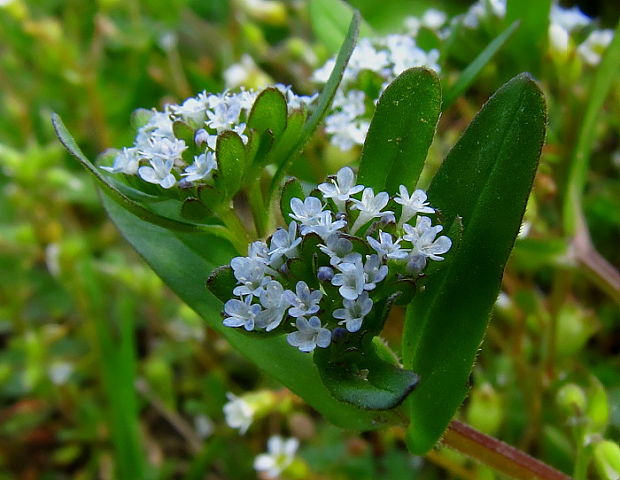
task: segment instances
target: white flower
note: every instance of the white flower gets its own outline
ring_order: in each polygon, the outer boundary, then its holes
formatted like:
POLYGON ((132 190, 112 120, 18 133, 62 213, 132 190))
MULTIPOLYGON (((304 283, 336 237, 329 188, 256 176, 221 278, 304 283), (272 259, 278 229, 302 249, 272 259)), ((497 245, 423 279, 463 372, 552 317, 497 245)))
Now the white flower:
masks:
POLYGON ((346 72, 346 76, 356 76, 360 70, 369 70, 375 72, 381 72, 389 63, 387 52, 375 49, 371 42, 371 40, 367 38, 360 39, 353 52, 349 61, 346 72))
POLYGON ((351 199, 354 203, 352 208, 360 211, 359 215, 351 229, 351 233, 354 234, 361 227, 374 218, 380 217, 386 213, 394 213, 390 211, 382 212, 389 200, 389 196, 387 192, 380 192, 375 197, 373 189, 367 187, 364 190, 361 200, 351 199))
POLYGON ((194 182, 202 180, 206 180, 210 178, 213 172, 217 167, 213 152, 209 151, 194 157, 194 163, 188 166, 181 175, 185 177, 185 181, 190 182, 194 182))
POLYGON ((71 363, 64 361, 54 361, 51 365, 48 370, 48 374, 51 381, 56 385, 62 385, 66 383, 70 378, 74 371, 74 367, 71 363))
POLYGON ((304 281, 299 281, 296 285, 296 292, 294 293, 288 289, 284 293, 284 299, 293 307, 289 309, 288 314, 293 317, 300 317, 314 314, 319 311, 319 303, 323 295, 321 291, 317 290, 312 291, 304 281))
POLYGON ((276 435, 271 437, 268 441, 268 453, 261 454, 257 456, 254 462, 254 467, 257 471, 262 472, 269 478, 276 478, 292 463, 299 444, 297 438, 292 438, 285 440, 281 437, 276 435))
POLYGON ((376 284, 384 280, 388 272, 388 268, 386 265, 382 265, 379 256, 375 254, 366 256, 366 262, 364 266, 365 283, 364 288, 366 290, 373 290, 376 286, 376 284))
POLYGON ((443 227, 439 225, 431 226, 431 219, 427 217, 418 217, 415 228, 405 223, 404 227, 407 234, 402 237, 413 244, 413 248, 409 256, 408 267, 410 271, 419 271, 425 267, 427 258, 437 261, 443 260, 443 257, 439 256, 445 253, 451 248, 452 242, 447 236, 443 236, 436 238, 437 234, 442 231, 443 227))
POLYGON ((323 84, 327 82, 335 66, 336 61, 334 56, 328 60, 322 67, 314 71, 311 79, 315 82, 323 84))
POLYGON ((298 198, 292 198, 290 202, 290 206, 293 212, 289 216, 295 220, 299 221, 303 225, 309 224, 315 221, 318 216, 323 210, 323 206, 319 198, 310 196, 303 201, 298 198))
POLYGON ((552 52, 556 52, 562 55, 562 56, 566 56, 568 52, 569 42, 569 32, 565 28, 558 24, 552 23, 549 27, 548 33, 550 48, 552 52))
POLYGON ((350 332, 357 332, 361 327, 363 319, 372 309, 373 302, 369 297, 367 292, 363 292, 356 300, 352 300, 344 299, 343 304, 344 308, 340 309, 336 309, 333 313, 333 317, 340 320, 339 324, 345 324, 346 329, 350 332))
POLYGON ((331 342, 331 332, 327 329, 322 327, 319 317, 313 316, 308 320, 304 317, 299 317, 295 320, 298 331, 291 333, 287 335, 287 342, 292 346, 296 347, 301 351, 307 353, 313 351, 316 347, 327 348, 331 342))
POLYGON ((300 232, 304 235, 313 232, 320 236, 324 240, 342 228, 346 226, 347 222, 343 219, 337 220, 332 220, 332 211, 323 211, 309 224, 303 225, 300 232))
POLYGON ((260 70, 250 55, 246 54, 242 54, 240 62, 231 64, 223 73, 224 82, 227 88, 232 88, 237 87, 246 83, 251 79, 253 75, 260 73, 260 70))
POLYGON ((266 243, 261 241, 253 241, 248 247, 248 258, 260 261, 262 263, 267 264, 269 261, 269 249, 266 243))
POLYGON ((244 257, 236 257, 231 260, 231 265, 235 277, 241 285, 236 287, 233 291, 234 295, 242 296, 240 295, 260 296, 264 287, 271 278, 265 276, 266 270, 266 266, 260 259, 244 257))
POLYGON ((394 201, 402 205, 402 213, 398 223, 399 229, 406 222, 419 213, 435 213, 435 210, 431 207, 427 201, 427 196, 425 191, 420 189, 415 190, 410 196, 407 189, 403 184, 399 188, 399 196, 395 197, 394 201))
POLYGON ((596 66, 600 63, 602 55, 613 39, 613 31, 609 29, 597 30, 592 31, 585 41, 576 49, 585 62, 592 66, 596 66))
POLYGON ((297 224, 294 220, 290 222, 288 231, 280 227, 272 236, 269 251, 269 262, 270 266, 277 268, 283 264, 283 257, 290 258, 296 258, 298 255, 298 246, 301 242, 301 237, 297 237, 297 224))
POLYGON ((398 239, 394 242, 392 237, 389 233, 380 231, 379 236, 380 242, 369 236, 365 237, 371 247, 376 251, 378 255, 391 259, 400 260, 405 258, 409 255, 407 249, 402 249, 399 245, 402 239, 398 239))
POLYGON ((550 18, 551 25, 557 25, 570 32, 579 28, 587 26, 591 23, 591 18, 581 12, 579 8, 575 6, 569 9, 556 4, 551 5, 550 18))
POLYGON ((229 392, 226 394, 228 401, 223 407, 226 422, 231 428, 238 429, 240 434, 244 434, 252 423, 255 412, 251 405, 242 398, 236 396, 229 392))
POLYGON ((362 259, 360 254, 353 254, 348 257, 348 261, 340 263, 337 267, 340 272, 334 275, 331 282, 334 286, 340 286, 339 291, 343 298, 350 300, 356 300, 360 294, 364 291, 366 280, 362 259))
POLYGON ((177 117, 188 123, 198 125, 202 124, 206 117, 207 101, 206 96, 204 93, 196 97, 187 98, 181 105, 170 105, 169 107, 171 112, 177 117))
POLYGON ((365 189, 363 185, 355 185, 356 181, 355 175, 352 169, 348 167, 344 167, 339 170, 336 176, 336 180, 332 179, 330 183, 323 183, 318 186, 318 188, 323 194, 325 198, 332 198, 340 212, 344 212, 346 209, 346 202, 351 196, 365 189))
POLYGON ((330 257, 330 263, 332 266, 336 266, 343 261, 346 256, 352 251, 352 242, 345 238, 341 237, 337 234, 333 234, 326 238, 325 244, 319 244, 319 249, 330 257))
POLYGON ((268 332, 279 326, 286 310, 289 306, 285 296, 285 292, 282 286, 278 281, 272 280, 265 285, 260 295, 260 303, 265 308, 256 315, 256 327, 263 328, 268 332))
POLYGON ((179 163, 183 163, 182 158, 182 154, 187 148, 185 142, 176 138, 172 140, 168 138, 151 137, 146 144, 139 150, 139 154, 152 161, 158 159, 165 162, 172 161, 172 165, 179 163))
POLYGON ((251 304, 252 296, 248 295, 244 301, 236 299, 231 299, 226 302, 224 306, 224 311, 227 316, 223 321, 223 325, 230 327, 244 327, 246 331, 250 331, 254 329, 256 315, 261 311, 261 306, 258 304, 251 304))
POLYGON ((140 158, 139 159, 138 150, 135 146, 130 148, 124 147, 116 156, 112 167, 102 166, 100 168, 111 173, 123 173, 131 175, 135 175, 138 171, 140 158))
POLYGON ((325 118, 325 132, 332 135, 331 142, 343 151, 348 151, 355 145, 363 145, 369 128, 370 123, 365 120, 353 119, 345 112, 338 111, 325 118))
POLYGON ((207 121, 207 125, 211 128, 215 129, 219 133, 230 128, 231 125, 238 122, 241 111, 241 104, 237 98, 233 96, 226 97, 226 100, 218 103, 212 109, 207 111, 208 120, 207 121))
POLYGON ((149 162, 151 166, 143 166, 138 169, 138 175, 144 180, 150 183, 158 184, 163 188, 168 189, 172 187, 176 184, 176 179, 171 172, 174 162, 172 159, 163 160, 160 158, 152 158, 149 162))
POLYGON ((152 115, 147 123, 139 129, 136 141, 136 145, 139 146, 146 142, 152 136, 162 138, 174 139, 173 126, 173 122, 167 112, 163 112, 153 111, 152 115))
POLYGON ((289 109, 298 109, 306 107, 312 103, 318 97, 318 93, 308 96, 299 95, 295 94, 290 86, 282 84, 275 84, 275 86, 285 97, 289 109))

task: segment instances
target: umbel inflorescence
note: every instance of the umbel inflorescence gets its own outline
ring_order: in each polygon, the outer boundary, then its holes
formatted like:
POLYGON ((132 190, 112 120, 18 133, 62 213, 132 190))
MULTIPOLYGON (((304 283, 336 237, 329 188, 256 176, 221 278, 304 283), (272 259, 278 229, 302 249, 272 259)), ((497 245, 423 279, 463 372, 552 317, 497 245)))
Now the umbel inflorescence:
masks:
POLYGON ((415 281, 423 272, 429 260, 441 261, 453 244, 447 236, 437 236, 442 230, 442 225, 434 225, 430 216, 436 212, 429 204, 424 190, 416 190, 410 194, 405 186, 400 186, 399 194, 394 197, 357 184, 353 169, 345 167, 306 198, 290 198, 289 228, 279 228, 267 242, 256 241, 249 245, 248 256, 234 258, 230 265, 236 284, 232 291, 233 297, 224 303, 224 326, 242 328, 249 331, 286 333, 288 343, 303 352, 312 352, 316 347, 327 348, 333 337, 364 330, 364 320, 376 304, 398 291, 402 294, 403 284, 415 290, 415 281))

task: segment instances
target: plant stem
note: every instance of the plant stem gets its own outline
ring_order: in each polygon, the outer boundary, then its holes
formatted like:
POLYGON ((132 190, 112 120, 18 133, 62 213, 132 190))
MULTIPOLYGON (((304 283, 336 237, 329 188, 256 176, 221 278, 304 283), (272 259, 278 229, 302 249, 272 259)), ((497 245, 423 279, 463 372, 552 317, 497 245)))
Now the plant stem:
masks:
POLYGON ((248 242, 249 244, 250 239, 247 231, 234 211, 232 207, 224 208, 216 212, 218 216, 224 223, 231 233, 230 240, 241 255, 246 253, 248 242))
POLYGON ((268 222, 269 209, 266 208, 261 189, 260 178, 255 181, 250 183, 248 190, 248 199, 252 213, 257 236, 262 239, 266 232, 266 226, 268 222))
POLYGON ((570 480, 569 476, 561 472, 517 449, 499 440, 484 434, 467 425, 457 421, 452 421, 445 433, 443 439, 444 444, 474 459, 491 467, 495 470, 518 480, 570 480))

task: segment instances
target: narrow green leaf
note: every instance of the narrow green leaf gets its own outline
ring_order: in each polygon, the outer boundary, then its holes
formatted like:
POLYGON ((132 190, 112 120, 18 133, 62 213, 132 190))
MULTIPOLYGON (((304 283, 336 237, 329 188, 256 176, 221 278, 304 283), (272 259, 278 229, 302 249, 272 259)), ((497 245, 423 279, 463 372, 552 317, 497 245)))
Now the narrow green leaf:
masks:
POLYGON ((525 73, 514 78, 498 90, 482 109, 450 153, 433 180, 428 192, 429 200, 439 209, 445 231, 451 231, 455 221, 462 217, 463 233, 461 240, 447 256, 441 269, 429 278, 424 291, 419 292, 408 309, 403 339, 403 364, 421 375, 420 384, 408 400, 411 424, 408 433, 408 444, 413 453, 421 454, 431 449, 443 432, 467 393, 467 383, 474 359, 486 329, 490 312, 500 288, 502 273, 518 232, 535 173, 544 138, 546 117, 543 95, 534 81, 525 73))
POLYGON ((247 124, 249 128, 262 132, 270 129, 277 140, 285 129, 287 124, 287 103, 282 93, 277 88, 265 88, 256 99, 249 115, 247 124))
POLYGON ((232 131, 226 131, 218 135, 216 146, 216 159, 218 166, 219 174, 218 179, 226 193, 227 198, 230 198, 239 191, 246 166, 246 150, 243 142, 239 135, 232 131))
POLYGON ((575 233, 577 223, 581 210, 582 196, 586 182, 590 154, 596 140, 596 128, 597 118, 610 89, 620 70, 620 21, 614 33, 614 38, 606 50, 589 89, 588 101, 576 144, 572 154, 563 209, 563 217, 565 233, 571 235, 575 233))
MULTIPOLYGON (((346 37, 348 26, 354 13, 353 8, 345 2, 341 0, 312 0, 310 3, 310 15, 312 24, 313 32, 328 49, 330 53, 336 53, 346 37)), ((363 18, 360 23, 360 35, 363 37, 370 37, 375 35, 372 29, 363 18)))
POLYGON ((116 185, 108 180, 83 153, 65 126, 58 114, 52 113, 52 122, 58 138, 65 147, 86 169, 94 177, 98 184, 112 199, 143 220, 165 228, 178 231, 197 232, 205 232, 210 231, 222 236, 227 236, 227 234, 221 227, 197 225, 180 221, 159 215, 149 210, 132 200, 124 193, 117 189, 116 185))
POLYGON ((353 51, 358 37, 359 31, 360 16, 358 10, 354 12, 347 34, 341 46, 337 56, 334 68, 317 101, 317 106, 305 124, 303 129, 298 139, 285 156, 287 160, 279 165, 270 187, 270 197, 272 198, 290 165, 301 151, 327 113, 341 81, 347 64, 353 51))
POLYGON ((215 237, 203 234, 184 234, 171 231, 143 221, 111 200, 108 196, 104 196, 104 204, 110 216, 125 237, 178 296, 206 320, 208 325, 228 340, 232 346, 267 373, 297 394, 336 425, 357 430, 371 430, 397 422, 394 412, 383 412, 365 411, 335 400, 323 384, 311 356, 302 353, 290 346, 282 336, 261 338, 245 335, 236 329, 223 326, 220 315, 222 303, 205 288, 205 282, 216 266, 229 262, 236 253, 230 246, 215 237), (212 257, 218 252, 228 260, 212 257))
POLYGON ((487 46, 462 72, 456 82, 448 89, 443 99, 442 110, 444 111, 452 105, 457 98, 467 90, 481 71, 510 38, 519 27, 519 21, 516 20, 491 42, 487 46))
POLYGON ((417 182, 423 167, 426 156, 434 135, 441 108, 441 92, 438 77, 433 71, 423 68, 413 68, 403 72, 388 86, 379 99, 362 152, 358 177, 358 182, 379 191, 386 191, 392 194, 396 193, 401 183, 412 189, 417 182))

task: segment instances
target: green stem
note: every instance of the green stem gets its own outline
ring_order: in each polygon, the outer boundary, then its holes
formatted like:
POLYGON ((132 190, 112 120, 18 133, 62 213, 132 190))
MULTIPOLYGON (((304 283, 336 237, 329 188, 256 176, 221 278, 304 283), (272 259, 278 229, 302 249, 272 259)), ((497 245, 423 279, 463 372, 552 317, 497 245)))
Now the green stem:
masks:
POLYGON ((582 197, 586 181, 590 154, 596 138, 596 128, 597 118, 615 78, 620 66, 620 22, 616 29, 613 40, 606 50, 589 90, 590 94, 583 119, 582 125, 571 160, 563 209, 563 217, 565 233, 569 235, 574 235, 577 228, 578 217, 581 211, 582 197))
POLYGON ((224 222, 228 230, 226 237, 233 245, 241 255, 247 254, 247 246, 250 241, 250 237, 246 229, 243 225, 239 218, 231 207, 227 208, 224 208, 216 212, 217 216, 224 222))
POLYGON ((248 199, 252 213, 257 236, 261 238, 265 236, 268 222, 269 211, 266 207, 261 188, 260 180, 258 179, 249 184, 248 191, 248 199))
POLYGON ((499 440, 484 434, 463 423, 453 420, 444 434, 443 443, 448 446, 476 460, 489 466, 499 472, 519 480, 570 480, 570 477, 563 473, 517 449, 499 440))

